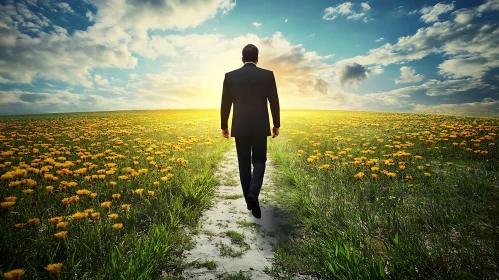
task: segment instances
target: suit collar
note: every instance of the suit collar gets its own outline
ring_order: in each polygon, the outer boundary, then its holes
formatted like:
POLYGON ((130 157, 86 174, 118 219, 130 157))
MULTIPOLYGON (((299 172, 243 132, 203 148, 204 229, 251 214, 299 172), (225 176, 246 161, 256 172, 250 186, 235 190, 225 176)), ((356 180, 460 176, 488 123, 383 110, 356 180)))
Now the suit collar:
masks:
POLYGON ((256 67, 256 64, 252 63, 246 63, 242 66, 245 67, 256 67))

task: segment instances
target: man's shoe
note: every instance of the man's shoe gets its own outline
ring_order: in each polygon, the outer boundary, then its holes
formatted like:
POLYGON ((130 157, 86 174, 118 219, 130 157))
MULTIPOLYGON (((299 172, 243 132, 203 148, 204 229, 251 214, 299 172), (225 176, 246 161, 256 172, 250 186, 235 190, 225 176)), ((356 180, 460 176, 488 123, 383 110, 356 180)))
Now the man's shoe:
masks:
POLYGON ((245 198, 245 200, 247 207, 248 210, 252 210, 252 208, 250 204, 247 199, 247 195, 245 198))
POLYGON ((248 203, 249 207, 247 208, 250 208, 251 206, 252 213, 254 217, 260 219, 261 217, 261 210, 258 201, 254 195, 250 193, 247 198, 248 203))

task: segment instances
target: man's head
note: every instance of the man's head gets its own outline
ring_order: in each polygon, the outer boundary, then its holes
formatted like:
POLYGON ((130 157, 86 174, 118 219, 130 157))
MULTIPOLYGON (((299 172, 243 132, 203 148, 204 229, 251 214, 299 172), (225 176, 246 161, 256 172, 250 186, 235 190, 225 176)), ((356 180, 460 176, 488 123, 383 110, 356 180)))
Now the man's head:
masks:
POLYGON ((255 45, 251 44, 249 44, 245 46, 242 51, 242 59, 243 63, 248 62, 253 62, 256 64, 258 61, 258 53, 259 53, 258 49, 255 45))

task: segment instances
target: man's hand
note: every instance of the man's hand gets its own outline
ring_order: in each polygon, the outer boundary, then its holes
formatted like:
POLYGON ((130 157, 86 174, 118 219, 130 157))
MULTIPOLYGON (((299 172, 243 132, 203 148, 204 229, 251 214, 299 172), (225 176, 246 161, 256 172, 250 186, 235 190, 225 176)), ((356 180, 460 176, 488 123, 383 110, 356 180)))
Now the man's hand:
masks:
POLYGON ((279 128, 275 128, 275 126, 272 130, 273 133, 272 138, 274 138, 278 136, 279 134, 279 128))
POLYGON ((223 137, 228 139, 229 137, 229 130, 227 129, 222 129, 222 135, 223 137))

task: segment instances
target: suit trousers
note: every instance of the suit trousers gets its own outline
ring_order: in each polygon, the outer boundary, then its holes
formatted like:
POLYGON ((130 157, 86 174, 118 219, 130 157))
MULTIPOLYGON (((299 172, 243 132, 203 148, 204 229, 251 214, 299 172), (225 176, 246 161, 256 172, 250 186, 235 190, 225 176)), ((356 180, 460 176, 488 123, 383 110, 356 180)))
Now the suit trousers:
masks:
POLYGON ((258 198, 263 182, 266 163, 267 143, 267 136, 236 136, 235 139, 237 153, 239 166, 240 179, 245 199, 249 193, 251 193, 257 198, 258 198), (251 171, 251 164, 253 164, 253 175, 251 171))

